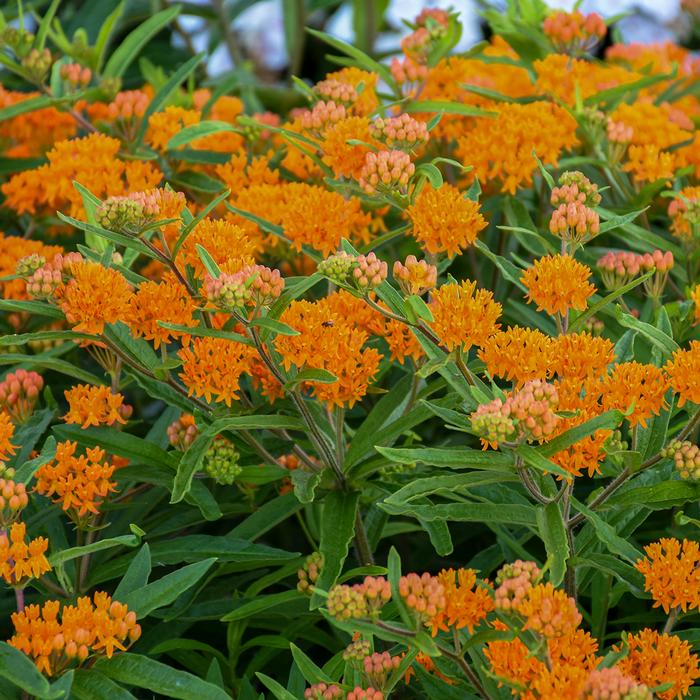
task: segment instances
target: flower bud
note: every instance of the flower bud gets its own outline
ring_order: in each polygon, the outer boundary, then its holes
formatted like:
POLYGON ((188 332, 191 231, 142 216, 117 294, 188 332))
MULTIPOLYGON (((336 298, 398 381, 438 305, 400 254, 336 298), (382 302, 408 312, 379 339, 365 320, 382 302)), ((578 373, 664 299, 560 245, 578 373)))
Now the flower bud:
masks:
POLYGON ((357 265, 353 270, 353 276, 357 287, 361 290, 372 290, 379 286, 388 277, 388 268, 387 263, 378 259, 373 251, 367 255, 359 255, 356 260, 357 265))

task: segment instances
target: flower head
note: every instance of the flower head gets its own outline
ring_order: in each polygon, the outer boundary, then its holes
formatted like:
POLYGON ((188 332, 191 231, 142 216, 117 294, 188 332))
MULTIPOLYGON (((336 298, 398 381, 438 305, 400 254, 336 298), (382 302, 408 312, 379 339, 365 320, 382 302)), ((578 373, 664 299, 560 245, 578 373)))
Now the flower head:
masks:
POLYGON ((564 636, 572 632, 582 622, 582 617, 576 607, 576 602, 563 591, 554 588, 550 582, 534 586, 528 593, 527 597, 519 606, 518 610, 526 619, 524 629, 530 629, 548 638, 555 638, 564 636))
POLYGON ((639 424, 646 427, 646 421, 653 415, 658 415, 665 404, 664 396, 668 386, 668 381, 660 369, 652 365, 635 362, 628 362, 614 365, 611 374, 603 381, 602 402, 604 409, 618 409, 626 412, 631 409, 631 413, 626 418, 632 426, 639 424))
POLYGON ((468 247, 474 244, 480 231, 486 227, 486 222, 479 211, 479 204, 466 198, 460 191, 451 185, 444 184, 436 190, 430 184, 426 184, 417 196, 414 202, 407 208, 406 213, 412 224, 412 234, 421 245, 430 253, 446 252, 449 257, 453 257, 468 247))
POLYGON ((16 446, 12 444, 11 440, 14 434, 15 428, 10 416, 6 410, 0 410, 0 463, 8 460, 10 456, 14 454, 16 446))
POLYGON ((674 538, 662 538, 657 542, 645 546, 646 558, 639 560, 635 566, 645 576, 645 590, 651 593, 655 607, 661 606, 667 614, 671 609, 679 607, 684 612, 689 609, 694 609, 700 607, 700 547, 697 542, 684 539, 682 542, 674 538))
POLYGON ((51 567, 45 555, 49 544, 46 538, 40 537, 26 542, 26 527, 24 523, 16 522, 10 526, 9 537, 4 531, 0 532, 0 575, 8 585, 24 585, 28 579, 37 578, 50 571, 51 567))
POLYGON ((106 452, 98 447, 87 449, 85 455, 76 456, 77 442, 58 442, 55 458, 39 468, 36 474, 36 491, 42 495, 52 498, 53 502, 61 504, 62 509, 78 520, 82 519, 90 513, 97 514, 99 507, 107 496, 116 489, 116 483, 110 480, 115 467, 104 460, 106 452))
POLYGON ((398 260, 394 262, 393 270, 393 274, 401 289, 408 295, 422 295, 431 290, 437 285, 437 266, 428 263, 424 260, 418 261, 414 255, 409 255, 403 264, 398 260))
POLYGON ((438 577, 433 576, 426 572, 421 575, 410 573, 401 577, 399 581, 399 593, 406 606, 416 614, 419 620, 429 626, 429 622, 445 610, 447 603, 445 588, 438 577))
POLYGON ((693 340, 687 350, 680 349, 675 352, 664 368, 668 375, 672 389, 679 395, 678 405, 682 406, 688 401, 695 403, 700 403, 700 341, 693 340))
POLYGON ((585 310, 589 299, 595 291, 595 287, 588 281, 592 271, 588 268, 567 255, 557 255, 540 258, 534 262, 533 266, 525 271, 521 280, 528 290, 527 298, 530 303, 536 303, 538 311, 544 310, 552 316, 556 313, 565 314, 572 308, 581 311, 585 310))
POLYGON ((19 423, 25 422, 31 415, 44 385, 43 379, 38 373, 20 368, 13 372, 9 372, 0 384, 0 411, 6 412, 14 422, 19 423))
POLYGON ((486 587, 477 584, 475 569, 461 569, 456 570, 450 569, 441 571, 437 578, 444 588, 446 605, 430 621, 434 637, 438 630, 447 631, 452 625, 456 629, 467 627, 471 634, 474 630, 494 607, 494 603, 490 590, 486 587))
POLYGON ((618 667, 614 666, 609 668, 595 669, 590 672, 582 692, 582 700, 611 700, 615 698, 622 700, 652 700, 653 695, 647 687, 637 683, 632 679, 624 675, 618 667))
POLYGON ((443 285, 434 291, 429 305, 434 319, 431 327, 450 351, 459 347, 466 351, 473 346, 481 347, 485 345, 488 339, 500 329, 498 322, 502 309, 500 304, 494 301, 492 292, 484 289, 476 290, 476 282, 465 280, 460 283, 452 283, 443 285))
MULTIPOLYGON (((671 682, 673 687, 656 694, 663 700, 672 700, 686 695, 696 679, 700 677, 699 658, 691 650, 690 642, 682 641, 678 636, 657 632, 648 628, 632 635, 628 635, 626 641, 630 652, 618 661, 617 665, 623 673, 650 688, 654 688, 671 682)), ((617 646, 612 650, 619 651, 617 646)))
POLYGON ((365 155, 365 162, 358 181, 363 190, 370 195, 384 191, 405 193, 408 186, 409 180, 416 170, 408 154, 400 150, 383 150, 378 152, 370 151, 365 155))
POLYGON ((117 423, 125 424, 124 411, 127 407, 123 403, 124 397, 119 393, 112 393, 109 387, 105 386, 78 385, 64 392, 65 397, 69 404, 69 411, 62 419, 67 423, 80 424, 82 428, 101 425, 113 425, 117 423))

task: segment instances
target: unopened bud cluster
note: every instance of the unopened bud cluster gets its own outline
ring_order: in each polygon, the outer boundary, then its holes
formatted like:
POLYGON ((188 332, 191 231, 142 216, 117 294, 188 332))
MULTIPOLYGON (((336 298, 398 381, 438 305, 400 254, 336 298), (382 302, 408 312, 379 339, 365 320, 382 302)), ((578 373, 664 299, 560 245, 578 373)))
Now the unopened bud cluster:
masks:
POLYGON ((363 661, 363 671, 371 685, 377 687, 383 687, 386 683, 390 674, 399 667, 401 660, 399 656, 393 656, 388 652, 375 652, 370 655, 365 657, 363 661))
POLYGON ((221 436, 217 436, 205 455, 203 461, 203 468, 205 472, 219 484, 226 485, 232 485, 243 470, 238 463, 240 455, 229 441, 221 436))
POLYGON ((354 661, 363 662, 366 657, 370 655, 371 651, 371 646, 369 641, 361 639, 355 639, 349 644, 343 652, 342 656, 345 661, 350 662, 354 661))
POLYGON ((517 611, 520 605, 526 597, 529 591, 541 576, 541 571, 534 561, 517 560, 512 563, 504 565, 499 571, 496 576, 495 603, 496 609, 504 611, 517 611))
POLYGON ((89 68, 84 67, 77 63, 71 63, 62 65, 60 71, 61 78, 73 87, 85 87, 90 83, 92 76, 92 72, 89 68))
POLYGON ((18 483, 8 478, 0 478, 0 527, 6 528, 18 519, 23 509, 27 507, 29 500, 24 483, 18 483))
POLYGON ((144 204, 131 196, 116 196, 106 199, 96 211, 96 221, 102 228, 129 235, 138 235, 142 230, 152 219, 144 204))
POLYGON ((345 284, 352 270, 356 265, 356 258, 348 253, 342 251, 329 257, 318 264, 318 272, 327 277, 336 284, 345 284))
POLYGON ((401 47, 405 56, 421 64, 426 64, 433 44, 445 36, 449 26, 449 13, 445 10, 429 8, 422 11, 415 19, 415 30, 401 41, 401 47))
POLYGON ((390 69, 392 76, 398 85, 403 86, 420 83, 427 78, 429 71, 427 66, 412 59, 406 56, 402 59, 395 57, 391 60, 390 69))
POLYGON ((487 404, 482 404, 470 417, 473 430, 486 442, 496 445, 503 442, 543 441, 553 433, 559 421, 556 411, 559 401, 556 387, 542 380, 533 380, 528 382, 520 389, 508 395, 505 400, 497 399, 487 404))
POLYGON ((304 129, 316 132, 322 132, 328 127, 346 118, 346 107, 331 100, 332 101, 320 101, 315 104, 313 108, 302 113, 301 118, 301 124, 304 129))
POLYGON ((387 263, 378 259, 374 252, 371 252, 367 255, 361 255, 356 258, 356 265, 353 270, 353 276, 357 287, 361 290, 372 290, 379 286, 388 277, 388 268, 387 263))
POLYGON ((29 297, 40 299, 50 299, 59 287, 70 277, 72 264, 84 261, 82 257, 77 251, 64 254, 56 254, 52 260, 36 268, 38 260, 34 259, 30 261, 25 258, 19 261, 17 272, 26 278, 26 290, 29 297))
POLYGON ((593 238, 600 232, 600 217, 595 211, 579 201, 575 201, 567 204, 560 204, 554 211, 550 220, 549 229, 552 234, 567 242, 578 244, 584 243, 593 238))
POLYGON ((613 144, 626 146, 632 140, 634 133, 633 127, 627 125, 623 122, 616 122, 612 120, 608 120, 606 129, 608 141, 613 144))
POLYGON ((437 267, 428 263, 424 260, 418 261, 414 255, 409 255, 403 264, 399 261, 395 262, 393 268, 393 275, 399 286, 407 295, 422 295, 432 290, 437 285, 437 267))
POLYGON ((648 687, 623 674, 618 667, 613 666, 609 668, 594 669, 589 674, 582 691, 582 700, 652 700, 653 694, 648 687))
POLYGON ((543 24, 543 30, 558 52, 563 53, 576 54, 588 52, 606 35, 606 24, 597 12, 584 15, 577 10, 572 12, 558 11, 546 18, 543 24))
POLYGON ((333 102, 337 105, 350 106, 356 101, 358 96, 355 88, 351 84, 333 79, 327 79, 319 82, 315 85, 314 90, 319 97, 324 100, 333 102))
POLYGON ((148 94, 140 90, 120 91, 108 107, 108 114, 112 120, 116 120, 129 121, 135 118, 139 119, 144 116, 149 104, 148 94))
POLYGON ((312 591, 312 587, 317 581, 323 566, 323 555, 318 552, 312 552, 306 559, 302 568, 297 571, 297 575, 298 579, 297 588, 302 593, 310 595, 312 591))
POLYGON ((280 296, 284 288, 285 283, 278 269, 273 269, 257 264, 242 269, 238 274, 245 276, 251 294, 251 298, 254 303, 260 306, 266 306, 270 304, 280 296))
POLYGON ((674 462, 675 467, 682 479, 695 480, 700 480, 700 447, 688 441, 680 441, 676 440, 669 444, 662 453, 664 457, 671 458, 674 462))
POLYGON ((333 587, 329 592, 327 602, 329 614, 339 620, 364 618, 378 616, 382 608, 391 598, 391 588, 388 581, 382 577, 371 577, 367 576, 361 583, 352 585, 340 584, 333 587))
POLYGON ((14 423, 24 423, 31 415, 44 385, 43 378, 37 373, 33 371, 28 371, 20 368, 13 373, 8 373, 5 378, 0 384, 0 410, 7 412, 14 423))
POLYGON ((627 251, 608 252, 597 261, 597 266, 604 284, 608 289, 618 289, 625 285, 639 275, 653 270, 655 274, 644 283, 645 289, 650 296, 658 298, 662 293, 668 278, 668 274, 674 265, 673 254, 669 251, 654 250, 652 253, 638 254, 627 251))
POLYGON ((410 573, 400 578, 399 585, 399 593, 407 607, 415 613, 421 622, 425 622, 445 609, 446 601, 445 588, 438 578, 433 576, 426 572, 421 575, 410 573))
POLYGON ((251 300, 251 294, 249 288, 246 284, 246 279, 238 273, 221 273, 217 279, 207 274, 204 279, 202 290, 207 300, 215 306, 223 310, 235 310, 243 307, 251 300))
POLYGON ((341 700, 345 698, 345 693, 340 686, 333 684, 327 684, 324 682, 319 682, 311 686, 304 691, 304 696, 305 700, 341 700))
POLYGON ((599 205, 601 201, 601 195, 599 194, 597 185, 589 180, 584 174, 579 171, 566 171, 560 176, 558 181, 559 185, 553 188, 550 197, 551 206, 558 207, 563 204, 580 203, 592 208, 599 205))
POLYGON ((373 121, 370 127, 370 133, 376 139, 386 144, 389 148, 410 151, 416 149, 429 141, 429 134, 426 124, 413 118, 408 114, 404 113, 396 117, 385 118, 379 118, 373 121))
POLYGON ((176 449, 184 451, 194 442, 199 433, 194 416, 190 414, 184 413, 181 416, 170 424, 167 429, 167 434, 170 444, 176 449))
POLYGON ((357 686, 347 693, 346 700, 384 700, 384 694, 379 690, 372 687, 364 688, 357 686))
POLYGON ((45 47, 42 51, 34 47, 27 55, 23 57, 21 63, 23 67, 35 82, 42 82, 46 76, 52 64, 52 56, 50 51, 45 47))
POLYGON ((360 174, 359 183, 363 190, 369 194, 374 194, 382 191, 406 193, 409 180, 415 171, 415 166, 406 152, 399 150, 385 150, 377 152, 371 151, 366 154, 365 162, 360 174))

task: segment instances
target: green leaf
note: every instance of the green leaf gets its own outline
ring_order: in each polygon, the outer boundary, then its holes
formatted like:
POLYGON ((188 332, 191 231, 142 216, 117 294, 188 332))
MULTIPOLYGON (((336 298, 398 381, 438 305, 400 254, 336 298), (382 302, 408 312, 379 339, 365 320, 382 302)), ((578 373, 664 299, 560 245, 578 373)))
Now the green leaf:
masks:
POLYGON ((190 234, 204 218, 208 216, 220 203, 228 198, 231 194, 230 190, 226 189, 217 196, 212 199, 183 229, 178 239, 173 247, 172 254, 173 259, 177 256, 178 252, 190 234))
POLYGON ((182 129, 169 140, 167 147, 170 151, 187 144, 194 140, 218 133, 223 132, 235 132, 238 130, 228 122, 209 120, 187 126, 182 129))
POLYGON ((380 508, 391 514, 411 515, 417 519, 429 522, 436 520, 442 520, 458 522, 497 523, 506 523, 510 525, 522 525, 530 527, 537 526, 534 506, 506 503, 502 504, 473 502, 425 505, 398 505, 386 501, 379 504, 380 508))
POLYGON ((225 622, 230 622, 245 619, 281 605, 286 605, 296 600, 303 598, 303 594, 295 589, 272 594, 256 596, 253 600, 245 601, 233 610, 222 617, 221 620, 225 622))
POLYGON ((563 582, 566 571, 566 565, 570 552, 565 523, 558 503, 553 503, 546 506, 537 508, 537 523, 540 537, 544 543, 550 565, 550 581, 555 586, 559 586, 563 582))
POLYGON ((605 310, 609 315, 613 315, 615 319, 620 325, 638 332, 648 340, 653 346, 658 348, 662 352, 664 356, 669 356, 679 349, 678 344, 669 336, 661 330, 648 323, 644 322, 625 312, 621 307, 617 307, 614 314, 605 310))
POLYGON ((59 319, 63 319, 64 315, 62 311, 56 307, 44 302, 32 301, 23 301, 4 299, 0 299, 0 310, 12 312, 26 313, 33 316, 37 315, 42 316, 59 319))
POLYGON ((477 117, 490 117, 494 118, 498 116, 498 112, 492 111, 487 111, 471 105, 456 102, 427 100, 425 101, 414 101, 404 105, 403 110, 408 113, 427 113, 431 112, 451 114, 457 114, 462 116, 477 117))
POLYGON ((0 677, 5 678, 27 693, 41 699, 59 698, 63 696, 62 692, 52 691, 48 681, 38 670, 32 661, 25 654, 4 642, 0 641, 0 677))
POLYGON ((299 332, 288 325, 267 316, 254 318, 250 323, 251 326, 262 328, 278 335, 291 336, 299 335, 299 332))
POLYGON ((133 558, 120 582, 115 590, 113 595, 114 599, 121 601, 126 596, 139 590, 146 586, 151 572, 151 562, 150 549, 148 544, 144 543, 141 548, 133 558))
POLYGON ((684 481, 665 481, 652 486, 632 487, 623 491, 619 491, 610 497, 603 508, 627 506, 642 506, 651 510, 663 510, 677 506, 700 499, 700 483, 684 481))
POLYGON ((406 305, 412 310, 416 317, 430 323, 434 321, 432 313, 429 307, 421 297, 417 295, 412 295, 406 298, 406 305))
POLYGON ((31 112, 60 104, 60 100, 46 96, 37 96, 22 100, 0 110, 0 122, 31 112))
POLYGON ((287 392, 294 389, 304 382, 311 382, 325 384, 332 384, 338 380, 337 376, 326 370, 322 369, 309 368, 301 371, 294 377, 284 384, 284 388, 287 392))
POLYGON ((294 494, 301 503, 312 503, 315 497, 315 491, 321 481, 321 472, 315 472, 302 468, 293 470, 290 475, 291 481, 294 488, 294 494))
POLYGON ((600 430, 614 430, 620 425, 626 415, 618 410, 610 410, 584 422, 562 433, 555 438, 539 447, 533 449, 546 457, 550 457, 560 451, 564 450, 600 430))
POLYGON ((447 522, 443 520, 427 521, 419 519, 421 526, 427 533, 431 543, 436 552, 440 556, 448 556, 454 551, 454 547, 447 522))
POLYGON ((90 544, 61 550, 51 555, 48 559, 52 568, 87 554, 119 546, 132 547, 138 546, 140 542, 140 538, 133 534, 99 540, 90 544))
POLYGON ((160 359, 148 342, 142 338, 138 338, 134 336, 129 328, 125 323, 119 321, 112 324, 106 324, 103 331, 103 336, 125 354, 129 356, 140 365, 150 370, 152 370, 160 364, 160 359))
POLYGON ((610 230, 624 226, 629 223, 630 223, 644 212, 647 208, 641 210, 630 212, 626 214, 617 216, 612 216, 604 220, 604 221, 600 226, 600 234, 610 230))
POLYGON ((256 672, 256 675, 259 679, 272 693, 277 700, 298 700, 296 696, 291 693, 275 680, 266 675, 261 672, 256 672))
POLYGON ((619 536, 614 527, 593 511, 582 503, 572 497, 572 503, 577 510, 583 514, 593 527, 598 538, 607 548, 613 554, 619 556, 634 564, 643 557, 642 553, 627 540, 619 536))
POLYGON ((196 244, 196 250, 206 270, 213 278, 217 279, 221 276, 221 271, 216 262, 204 247, 199 244, 196 244))
MULTIPOLYGON (((32 479, 35 473, 39 468, 53 459, 56 451, 56 440, 50 435, 46 440, 40 454, 36 457, 23 463, 16 470, 15 480, 26 484, 32 479)), ((24 442, 23 447, 27 444, 24 442)))
POLYGON ((152 612, 173 602, 183 593, 196 584, 208 571, 217 559, 209 558, 198 562, 187 565, 145 586, 126 595, 123 601, 132 610, 136 612, 138 618, 146 617, 152 612))
POLYGON ((71 691, 76 700, 136 700, 135 696, 98 671, 94 669, 85 670, 81 669, 76 669, 73 684, 71 691))
POLYGON ((107 17, 100 28, 94 48, 96 56, 95 68, 98 73, 101 71, 103 65, 107 47, 112 34, 112 31, 123 13, 124 5, 124 0, 117 4, 113 12, 107 17))
POLYGON ((40 51, 44 49, 48 32, 51 24, 61 0, 53 0, 45 12, 37 29, 35 38, 32 46, 40 51))
MULTIPOLYGON (((178 68, 163 86, 158 91, 150 102, 142 119, 136 139, 136 145, 140 145, 146 132, 150 116, 159 111, 164 107, 172 94, 188 77, 202 61, 207 55, 203 52, 190 58, 178 68)), ((175 256, 177 249, 172 253, 175 256)))
POLYGON ((298 647, 293 643, 290 642, 290 649, 292 653, 293 659, 304 677, 309 684, 313 684, 322 682, 329 683, 333 683, 333 679, 331 678, 320 668, 298 647))
POLYGON ((464 447, 424 448, 398 448, 376 447, 377 451, 392 462, 402 464, 408 464, 417 462, 432 466, 445 467, 453 469, 471 469, 502 470, 513 466, 513 457, 504 452, 476 450, 464 447))
POLYGON ((584 99, 584 105, 592 105, 613 102, 624 97, 629 93, 637 93, 639 90, 647 88, 660 82, 675 78, 676 70, 669 73, 656 73, 652 75, 645 76, 635 81, 621 84, 614 87, 602 90, 584 99))
POLYGON ((111 659, 99 658, 92 668, 117 682, 146 689, 165 697, 180 700, 231 700, 230 695, 222 689, 195 676, 141 655, 127 652, 114 655, 111 659))
POLYGON ((433 189, 439 189, 443 183, 443 177, 441 172, 433 163, 424 163, 417 166, 415 173, 416 177, 423 176, 429 181, 433 189))
POLYGON ((78 380, 85 383, 97 385, 103 385, 105 380, 77 366, 73 363, 46 354, 32 355, 25 355, 17 353, 8 353, 6 354, 0 354, 0 365, 19 365, 25 368, 42 368, 48 370, 55 371, 78 380))
MULTIPOLYGON (((335 583, 342 570, 343 565, 348 554, 350 544, 355 532, 355 520, 358 512, 359 492, 333 491, 326 496, 323 505, 319 551, 323 557, 323 566, 319 577, 316 586, 322 590, 328 591, 335 583)), ((317 594, 313 594, 310 605, 312 609, 318 608, 324 600, 317 594)))
POLYGON ((520 456, 527 465, 532 467, 544 474, 555 474, 565 479, 571 479, 571 474, 550 460, 538 449, 526 444, 521 444, 514 451, 520 456))
POLYGON ((180 13, 181 7, 174 5, 153 15, 137 26, 112 53, 103 71, 103 77, 113 78, 122 76, 144 46, 180 13))

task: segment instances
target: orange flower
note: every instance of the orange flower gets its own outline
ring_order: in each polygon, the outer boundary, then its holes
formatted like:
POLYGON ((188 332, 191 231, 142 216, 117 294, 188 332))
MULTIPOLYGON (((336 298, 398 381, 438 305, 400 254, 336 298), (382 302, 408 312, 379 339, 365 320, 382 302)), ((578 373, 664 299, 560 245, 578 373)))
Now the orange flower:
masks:
POLYGON ((678 406, 683 406, 685 402, 700 403, 700 341, 690 341, 690 347, 686 350, 676 350, 671 359, 667 363, 664 368, 669 376, 672 389, 679 395, 678 406))
POLYGON ((152 342, 157 350, 161 344, 167 344, 177 337, 187 346, 191 337, 183 331, 167 329, 158 324, 164 322, 190 327, 197 326, 197 321, 194 316, 197 306, 184 287, 176 281, 153 282, 149 281, 140 284, 137 292, 131 297, 128 323, 131 330, 137 337, 143 337, 152 342))
POLYGON ((69 511, 69 515, 76 520, 84 518, 88 513, 97 514, 99 507, 107 496, 116 489, 116 483, 110 480, 115 467, 104 460, 105 451, 97 447, 86 450, 86 454, 76 457, 77 442, 67 442, 58 443, 54 460, 40 467, 36 474, 37 483, 35 489, 40 494, 52 498, 54 503, 61 503, 63 511, 69 511))
POLYGON ((637 146, 632 144, 627 151, 627 161, 622 168, 627 172, 631 172, 636 182, 654 182, 660 179, 670 180, 674 177, 676 169, 683 165, 679 151, 673 152, 662 151, 653 145, 637 146))
POLYGON ((607 366, 614 361, 614 345, 610 340, 583 332, 559 336, 554 341, 554 366, 553 373, 563 378, 581 380, 606 374, 607 366))
POLYGON ((17 586, 24 586, 29 578, 38 578, 52 569, 45 555, 49 544, 46 538, 40 537, 26 542, 26 524, 17 522, 10 527, 9 540, 5 531, 0 531, 0 575, 8 585, 17 586))
POLYGON ((89 597, 79 597, 74 605, 61 605, 58 601, 48 600, 43 606, 29 605, 22 611, 12 614, 12 621, 15 631, 8 643, 33 659, 38 669, 49 676, 60 674, 70 666, 82 664, 90 655, 101 654, 111 658, 115 649, 123 651, 140 637, 141 629, 136 620, 136 614, 128 609, 126 605, 114 600, 104 592, 95 592, 92 602, 89 597))
POLYGON ((486 365, 487 370, 492 377, 501 377, 514 382, 521 387, 525 382, 535 379, 547 379, 551 374, 556 350, 555 341, 538 330, 514 326, 490 336, 479 351, 478 356, 486 365))
POLYGON ((299 332, 296 336, 278 336, 275 341, 276 349, 282 356, 282 364, 288 372, 293 365, 300 370, 304 368, 323 369, 335 375, 338 379, 331 383, 304 382, 304 387, 312 389, 315 397, 331 406, 351 406, 365 395, 372 380, 378 371, 381 355, 375 348, 365 347, 369 337, 368 333, 356 325, 356 320, 339 312, 337 303, 342 302, 337 293, 316 302, 304 301, 293 301, 279 319, 299 332))
POLYGON ((437 634, 438 630, 448 631, 449 627, 453 626, 457 629, 467 628, 471 634, 474 630, 495 606, 491 593, 485 586, 477 585, 476 576, 476 571, 472 569, 448 569, 440 572, 437 578, 444 588, 446 604, 430 621, 433 637, 437 634))
POLYGON ((301 251, 303 245, 308 245, 326 256, 334 252, 338 247, 342 238, 351 239, 356 238, 362 229, 369 225, 370 217, 361 211, 359 199, 353 198, 346 199, 338 193, 321 187, 304 183, 288 183, 283 187, 284 206, 281 212, 279 223, 284 230, 284 235, 291 240, 292 246, 296 251, 301 251))
POLYGON ((662 538, 657 542, 645 546, 647 558, 639 560, 635 566, 645 577, 645 590, 651 593, 655 607, 661 606, 667 614, 671 608, 679 607, 684 611, 700 607, 700 547, 698 542, 685 539, 681 542, 674 538, 662 538))
POLYGON ((94 334, 102 334, 105 325, 127 318, 129 309, 129 302, 133 292, 130 285, 120 272, 111 268, 107 268, 96 262, 82 262, 71 265, 72 277, 60 294, 60 305, 69 323, 73 325, 75 331, 94 334))
POLYGON ((635 362, 628 362, 615 365, 610 375, 604 380, 602 392, 602 402, 605 410, 616 409, 624 411, 633 410, 626 418, 632 426, 640 424, 645 428, 647 419, 654 415, 658 415, 665 404, 664 395, 668 387, 668 381, 660 369, 652 365, 635 362))
POLYGON ((554 669, 545 669, 540 676, 533 680, 531 687, 535 694, 531 696, 543 700, 579 700, 589 673, 582 667, 571 665, 561 665, 554 669))
POLYGON ((382 144, 371 136, 369 120, 365 117, 357 116, 352 116, 338 122, 326 130, 321 146, 323 154, 322 161, 330 167, 336 177, 342 177, 359 179, 365 164, 365 158, 370 149, 365 145, 352 145, 347 142, 351 140, 356 140, 380 149, 382 144))
POLYGON ((243 267, 254 264, 255 245, 242 228, 225 220, 218 219, 204 218, 190 233, 178 253, 177 260, 182 261, 193 268, 197 277, 201 279, 206 273, 206 268, 202 262, 197 249, 197 245, 202 246, 211 256, 223 272, 235 273, 243 267))
POLYGON ((11 455, 15 454, 15 450, 16 446, 12 444, 11 440, 14 434, 15 427, 7 411, 3 410, 0 413, 0 462, 4 462, 8 460, 11 455))
MULTIPOLYGON (((617 665, 624 674, 651 688, 672 682, 672 687, 656 695, 663 700, 685 697, 696 679, 700 677, 700 670, 698 666, 698 656, 692 653, 690 644, 674 635, 662 634, 647 628, 633 635, 629 635, 626 640, 630 652, 618 661, 617 665)), ((620 646, 613 646, 615 652, 620 650, 620 646)))
POLYGON ((409 358, 417 362, 425 356, 425 352, 416 336, 409 326, 399 321, 393 320, 389 320, 386 324, 386 333, 385 338, 389 347, 391 359, 398 361, 401 365, 409 358))
POLYGON ((456 188, 448 184, 444 184, 436 190, 428 183, 420 192, 412 205, 407 208, 406 213, 411 220, 413 237, 430 253, 446 252, 451 258, 462 250, 474 244, 480 231, 486 227, 486 222, 480 213, 478 203, 468 199, 456 188))
POLYGON ((228 407, 237 397, 237 393, 240 387, 239 380, 242 374, 249 371, 251 361, 256 354, 255 350, 247 345, 222 338, 208 337, 199 337, 194 339, 190 347, 179 350, 178 355, 183 362, 180 377, 191 395, 203 396, 208 402, 214 397, 216 402, 224 402, 228 407))
POLYGON ((116 422, 125 425, 126 421, 122 415, 124 397, 119 393, 112 393, 108 386, 77 385, 71 389, 63 392, 69 404, 69 411, 62 419, 67 423, 81 424, 83 429, 93 425, 112 425, 116 422))
POLYGON ((537 163, 532 154, 533 150, 544 164, 556 164, 562 152, 576 145, 576 121, 566 110, 551 102, 538 101, 525 104, 497 103, 498 116, 494 118, 477 118, 474 125, 459 138, 456 152, 460 162, 475 167, 471 174, 477 176, 480 182, 501 181, 501 191, 515 194, 518 187, 529 186, 532 182, 533 173, 537 170, 537 163))
POLYGON ((497 322, 502 310, 501 305, 493 300, 493 292, 482 289, 476 290, 476 282, 465 280, 460 283, 445 284, 433 292, 430 307, 434 320, 431 327, 450 351, 460 346, 465 352, 475 345, 480 347, 485 345, 489 337, 498 331, 501 326, 497 322))
POLYGON ((563 591, 554 588, 550 582, 532 587, 524 601, 519 605, 519 611, 526 619, 524 629, 529 629, 542 635, 547 638, 553 638, 562 637, 573 632, 583 618, 577 609, 575 601, 563 591))
POLYGON ((586 309, 588 300, 595 291, 595 287, 587 281, 592 274, 589 268, 566 255, 555 255, 540 258, 534 262, 533 266, 527 269, 522 276, 521 280, 528 290, 527 298, 529 303, 536 302, 538 311, 544 310, 551 315, 558 313, 565 315, 571 308, 581 311, 586 309))
POLYGON ((169 142, 173 136, 186 127, 199 123, 200 119, 200 114, 194 110, 189 110, 176 106, 172 105, 167 107, 162 112, 157 112, 151 115, 148 121, 148 127, 145 138, 146 142, 154 149, 160 151, 166 151, 169 142))
POLYGON ((693 231, 698 225, 691 225, 691 219, 696 222, 697 218, 698 205, 700 202, 700 187, 694 186, 683 188, 671 201, 668 208, 668 214, 671 219, 671 232, 676 236, 688 242, 692 240, 693 236, 693 231))

